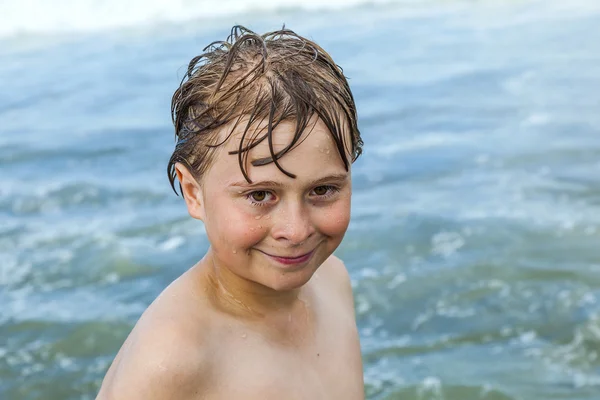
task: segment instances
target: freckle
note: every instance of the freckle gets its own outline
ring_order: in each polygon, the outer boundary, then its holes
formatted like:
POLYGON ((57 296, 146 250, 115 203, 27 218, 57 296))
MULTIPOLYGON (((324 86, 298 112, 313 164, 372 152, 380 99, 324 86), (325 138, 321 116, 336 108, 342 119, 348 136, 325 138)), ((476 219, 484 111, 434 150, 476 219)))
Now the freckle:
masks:
POLYGON ((261 218, 260 214, 259 216, 255 216, 256 221, 257 220, 261 219, 261 218))
POLYGON ((319 355, 321 354, 317 353, 317 357, 321 356, 319 355))

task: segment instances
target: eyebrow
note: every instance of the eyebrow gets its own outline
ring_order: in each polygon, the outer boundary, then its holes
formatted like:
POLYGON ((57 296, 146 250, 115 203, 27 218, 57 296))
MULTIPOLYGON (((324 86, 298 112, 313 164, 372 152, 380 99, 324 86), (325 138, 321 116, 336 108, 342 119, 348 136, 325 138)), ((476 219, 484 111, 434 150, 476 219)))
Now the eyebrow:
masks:
MULTIPOLYGON (((250 183, 246 181, 241 181, 232 183, 228 186, 233 187, 246 187, 250 188, 255 187, 282 187, 285 185, 280 182, 268 180, 263 181, 258 181, 250 183)), ((314 180, 310 182, 309 186, 315 186, 321 184, 332 182, 338 182, 345 181, 348 177, 348 173, 343 173, 341 174, 336 174, 327 176, 314 180)))

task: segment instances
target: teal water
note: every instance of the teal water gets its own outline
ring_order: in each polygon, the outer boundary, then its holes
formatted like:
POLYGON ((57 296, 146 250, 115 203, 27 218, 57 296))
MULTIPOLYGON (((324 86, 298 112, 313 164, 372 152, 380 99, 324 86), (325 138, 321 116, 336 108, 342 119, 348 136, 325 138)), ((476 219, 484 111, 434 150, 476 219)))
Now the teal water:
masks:
POLYGON ((229 15, 183 23, 161 23, 74 33, 17 34, 0 40, 0 399, 93 399, 107 367, 142 311, 166 285, 197 261, 208 245, 201 225, 187 216, 182 200, 171 192, 165 168, 174 144, 169 112, 170 99, 186 64, 208 42, 225 36, 234 21, 264 32, 283 24, 321 43, 345 69, 357 100, 366 153, 354 165, 353 215, 349 231, 337 254, 345 260, 353 280, 368 399, 433 400, 600 400, 600 4, 582 1, 567 4, 552 1, 452 2, 369 4, 335 10, 306 10, 296 7, 229 15))

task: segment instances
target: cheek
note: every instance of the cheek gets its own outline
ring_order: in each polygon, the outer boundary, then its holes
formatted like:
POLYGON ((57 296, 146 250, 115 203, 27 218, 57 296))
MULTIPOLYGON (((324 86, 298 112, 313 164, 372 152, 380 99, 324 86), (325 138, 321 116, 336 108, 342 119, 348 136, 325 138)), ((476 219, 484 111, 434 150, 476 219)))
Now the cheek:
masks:
POLYGON ((214 247, 228 248, 232 250, 238 250, 243 252, 245 248, 251 247, 262 240, 266 234, 267 230, 265 223, 255 218, 255 215, 239 209, 236 204, 230 204, 229 207, 218 207, 218 210, 209 210, 210 218, 206 221, 205 225, 208 237, 214 247))
POLYGON ((255 219, 254 216, 240 215, 238 219, 231 221, 228 227, 228 233, 225 238, 234 246, 239 247, 250 247, 258 243, 265 237, 267 230, 264 225, 255 219))
POLYGON ((344 235, 348 227, 350 219, 350 197, 341 199, 325 209, 321 212, 316 220, 317 222, 318 229, 324 234, 331 237, 339 237, 344 235))

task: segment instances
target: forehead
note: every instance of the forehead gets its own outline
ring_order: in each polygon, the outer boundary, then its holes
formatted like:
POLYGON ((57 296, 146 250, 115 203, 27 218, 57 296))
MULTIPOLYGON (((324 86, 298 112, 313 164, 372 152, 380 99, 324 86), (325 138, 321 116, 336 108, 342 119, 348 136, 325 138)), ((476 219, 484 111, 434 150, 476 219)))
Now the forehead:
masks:
MULTIPOLYGON (((286 171, 295 175, 298 180, 319 178, 323 174, 338 174, 346 171, 345 167, 331 133, 320 119, 314 118, 302 133, 299 139, 289 151, 277 160, 278 164, 286 171)), ((244 137, 243 132, 246 126, 242 121, 233 132, 226 130, 220 132, 224 140, 230 132, 229 138, 219 149, 212 166, 208 172, 216 178, 222 181, 236 181, 243 180, 238 154, 229 154, 256 141, 255 138, 263 136, 267 131, 266 123, 251 128, 244 137)), ((252 181, 265 179, 274 180, 292 179, 283 174, 272 161, 264 165, 252 166, 253 161, 272 158, 268 138, 265 139, 242 155, 242 163, 252 181)), ((296 121, 282 121, 273 131, 271 137, 273 152, 277 153, 289 146, 295 134, 296 121)))

